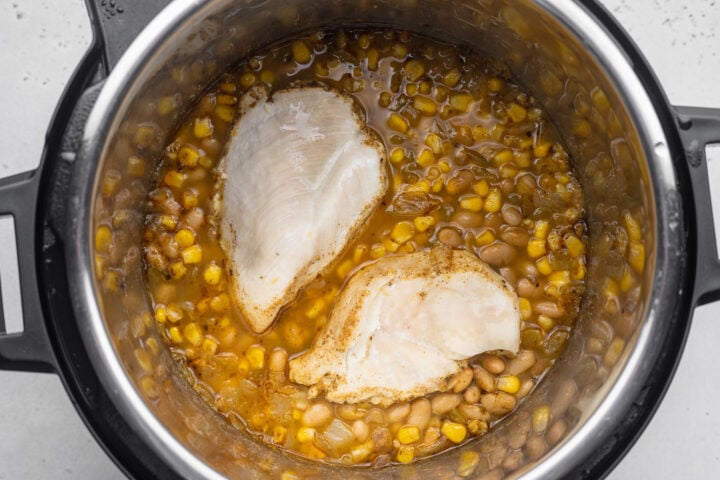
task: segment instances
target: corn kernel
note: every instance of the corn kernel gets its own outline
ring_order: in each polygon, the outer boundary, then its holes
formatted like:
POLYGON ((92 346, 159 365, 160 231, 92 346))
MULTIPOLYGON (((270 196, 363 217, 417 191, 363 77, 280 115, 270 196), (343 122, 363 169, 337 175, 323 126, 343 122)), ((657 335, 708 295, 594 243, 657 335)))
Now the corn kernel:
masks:
POLYGON ((107 253, 109 249, 112 242, 112 230, 108 226, 102 225, 97 228, 95 238, 95 247, 97 252, 103 253, 107 253))
POLYGON ((299 64, 307 64, 311 59, 312 52, 310 50, 307 44, 301 40, 297 40, 292 45, 292 51, 293 59, 299 64))
POLYGON ((236 111, 235 108, 229 105, 218 105, 215 109, 215 115, 221 120, 228 123, 234 121, 236 111))
POLYGON ((623 217, 625 226, 628 236, 631 241, 640 241, 642 238, 642 232, 641 227, 638 221, 628 212, 626 212, 623 217))
POLYGON ((587 120, 581 119, 575 123, 573 128, 573 132, 580 137, 587 138, 592 134, 592 127, 587 120))
POLYGON ((495 140, 499 142, 501 142, 505 133, 505 127, 501 124, 496 124, 492 127, 491 132, 491 137, 495 140))
POLYGON ((530 303, 528 299, 521 297, 519 299, 519 309, 523 320, 528 320, 532 315, 532 308, 530 303))
POLYGON ((188 145, 183 145, 178 151, 178 161, 183 165, 187 167, 193 167, 197 166, 200 155, 196 148, 192 146, 188 145))
POLYGON ((546 242, 545 240, 533 238, 528 242, 527 249, 528 255, 532 258, 539 258, 547 253, 546 246, 546 242))
POLYGON ((449 173, 452 169, 451 165, 445 160, 443 160, 439 162, 438 166, 439 168, 442 173, 449 173))
POLYGON ((392 163, 397 164, 401 162, 405 159, 405 151, 402 147, 398 147, 393 149, 390 155, 390 159, 392 163))
POLYGON ((451 96, 450 99, 450 105, 456 110, 460 112, 466 112, 474 98, 471 95, 463 93, 459 93, 451 96))
POLYGON ((462 74, 459 69, 453 68, 445 74, 442 78, 442 82, 446 85, 451 88, 456 86, 460 80, 462 76, 462 74))
POLYGON ((497 212, 501 209, 502 203, 502 197, 500 191, 497 189, 492 189, 488 194, 484 203, 484 208, 486 212, 492 213, 497 212))
POLYGON ((451 441, 455 443, 460 443, 465 440, 467 433, 467 429, 465 425, 458 423, 447 421, 445 421, 442 426, 441 429, 442 434, 451 441))
POLYGON ((178 327, 172 326, 168 331, 171 341, 175 344, 180 344, 183 342, 183 338, 178 327))
POLYGON ((421 217, 416 217, 413 221, 414 226, 417 231, 421 232, 425 232, 429 228, 435 224, 435 219, 431 216, 419 216, 421 217))
POLYGON ((537 144, 533 149, 533 155, 538 158, 542 158, 546 156, 549 152, 550 148, 552 147, 552 143, 546 141, 537 144))
POLYGON ((370 253, 370 257, 373 259, 377 259, 383 256, 387 253, 386 250, 385 246, 380 244, 374 244, 371 248, 370 253))
POLYGON ((622 278, 619 283, 620 290, 626 293, 636 284, 635 278, 631 270, 626 268, 622 278))
POLYGON ((373 444, 372 440, 367 440, 369 441, 364 442, 359 445, 353 447, 350 452, 352 458, 355 463, 359 463, 367 459, 372 452, 374 444, 373 444))
MULTIPOLYGON (((277 444, 282 444, 286 441, 287 435, 287 428, 281 425, 276 425, 273 429, 273 442, 277 444)), ((285 475, 288 472, 285 472, 282 477, 283 479, 292 478, 285 475)))
POLYGON ((223 272, 221 267, 214 263, 210 263, 205 269, 203 273, 203 278, 205 282, 209 285, 215 286, 219 284, 222 278, 223 272))
POLYGON ((403 69, 405 76, 409 81, 414 82, 418 81, 425 73, 425 67, 422 61, 416 59, 408 60, 403 69))
POLYGON ((473 185, 472 187, 473 191, 482 197, 486 197, 489 193, 490 192, 490 188, 488 182, 484 179, 483 179, 473 185))
POLYGON ((475 237, 476 245, 481 246, 488 245, 492 243, 496 240, 495 234, 489 229, 485 229, 475 237))
POLYGON ((532 426, 533 424, 533 431, 536 433, 543 433, 547 428, 549 424, 550 418, 550 410, 547 406, 543 405, 535 409, 533 413, 532 426))
POLYGON ((240 84, 244 89, 248 89, 253 85, 256 80, 256 79, 255 75, 251 72, 247 72, 242 75, 241 76, 239 80, 240 84))
POLYGON ((180 279, 184 277, 187 272, 187 267, 181 262, 174 262, 169 266, 170 272, 170 276, 174 279, 180 279))
POLYGON ((562 270, 551 273, 548 277, 549 282, 559 287, 567 286, 570 282, 570 272, 566 270, 562 270))
POLYGON ((540 314, 542 315, 538 315, 537 323, 545 332, 549 332, 553 327, 554 325, 554 321, 550 317, 540 314))
POLYGON ((230 299, 226 293, 222 293, 210 299, 210 308, 214 311, 219 313, 227 310, 230 306, 230 299))
POLYGON ((536 265, 538 269, 539 272, 544 275, 550 275, 553 271, 548 258, 549 257, 545 256, 537 260, 536 265))
POLYGON ((160 224, 168 230, 173 230, 176 228, 177 224, 177 219, 174 217, 170 215, 161 215, 160 218, 160 224))
POLYGON ((218 347, 218 343, 214 339, 210 338, 203 338, 201 346, 203 352, 208 355, 214 355, 217 351, 218 347))
POLYGON ((250 370, 250 364, 247 358, 242 357, 238 359, 238 365, 237 367, 239 372, 242 374, 248 373, 250 370))
POLYGON ((641 242, 635 241, 631 241, 629 245, 628 252, 628 262, 637 273, 642 273, 644 269, 645 261, 645 251, 644 246, 641 242))
POLYGON ((263 368, 265 363, 265 348, 260 345, 251 345, 248 349, 245 355, 252 369, 258 370, 263 368))
POLYGON ((494 164, 498 166, 510 162, 514 160, 513 151, 509 149, 504 149, 497 151, 493 157, 494 164))
POLYGON ((388 127, 392 129, 401 133, 407 133, 409 129, 409 125, 406 119, 400 115, 396 113, 391 113, 388 118, 387 123, 388 127))
POLYGON ((336 269, 336 273, 340 280, 345 279, 350 272, 354 266, 352 260, 348 259, 341 263, 336 269))
POLYGON ((430 183, 425 179, 421 179, 412 185, 412 191, 419 191, 425 193, 429 193, 431 188, 430 183))
POLYGON ((432 184, 431 189, 433 193, 440 193, 442 190, 444 185, 443 180, 442 178, 437 178, 439 179, 434 180, 432 184))
POLYGON ((520 381, 518 377, 514 375, 503 375, 498 378, 496 385, 497 389, 507 393, 514 394, 518 392, 520 388, 520 381))
POLYGON ((379 54, 378 49, 372 48, 367 51, 367 66, 368 70, 372 71, 376 71, 378 68, 379 58, 379 54))
POLYGON ((200 117, 195 119, 193 126, 193 132, 196 138, 202 139, 210 137, 213 133, 213 125, 212 121, 210 117, 200 117))
POLYGON ((437 104, 430 98, 422 96, 415 96, 413 100, 413 107, 421 113, 425 115, 432 116, 437 113, 437 104))
POLYGON ((150 125, 140 125, 136 131, 134 138, 135 145, 140 148, 147 148, 157 141, 157 133, 154 127, 150 125))
POLYGON ((157 323, 163 324, 165 323, 167 319, 167 315, 165 307, 162 305, 158 305, 155 307, 154 316, 154 317, 157 323))
POLYGON ((142 158, 132 155, 128 157, 127 168, 127 173, 132 176, 137 177, 143 176, 146 170, 146 162, 142 158))
POLYGON ((624 348, 625 343, 623 339, 616 337, 612 341, 607 350, 603 359, 604 366, 610 367, 614 366, 618 360, 624 348))
POLYGON ((410 444, 416 442, 420 439, 420 431, 418 427, 413 425, 408 425, 402 427, 398 430, 397 437, 400 443, 405 444, 410 444))
POLYGON ((549 231, 549 222, 542 220, 538 220, 535 225, 534 230, 534 236, 538 239, 546 239, 549 231))
POLYGON ((429 147, 434 154, 439 154, 443 153, 443 148, 444 150, 442 138, 438 135, 434 133, 429 133, 425 138, 425 145, 429 147))
POLYGON ((382 241, 385 250, 391 253, 395 253, 398 249, 400 245, 396 242, 390 239, 387 238, 382 241))
POLYGON ((460 201, 460 206, 464 209, 474 212, 478 212, 482 210, 483 206, 483 201, 482 197, 475 195, 464 196, 460 201))
POLYGON ((260 81, 268 85, 272 85, 275 79, 275 75, 272 71, 268 70, 263 70, 260 74, 260 81))
POLYGON ((414 224, 408 221, 401 221, 396 224, 393 228, 391 235, 392 240, 393 240, 399 244, 403 244, 412 238, 415 233, 414 224))
POLYGON ((524 151, 516 151, 514 154, 514 162, 518 167, 523 168, 529 168, 532 164, 532 157, 528 151, 522 150, 524 151))
POLYGON ((572 274, 572 278, 575 280, 581 280, 585 279, 587 271, 585 265, 581 263, 578 263, 573 269, 572 274))
POLYGON ((578 257, 585 254, 585 245, 576 235, 570 234, 565 237, 564 241, 567 248, 570 254, 574 257, 578 257))
POLYGON ((183 330, 183 334, 185 337, 193 346, 197 347, 201 345, 203 338, 203 334, 201 329, 198 324, 193 322, 186 325, 183 330))
POLYGON ((501 78, 497 77, 491 77, 488 81, 488 90, 493 93, 497 93, 501 91, 502 90, 504 86, 504 82, 501 78))
POLYGON ((184 264, 196 264, 202 262, 202 247, 199 245, 193 245, 182 250, 181 254, 184 264))
POLYGON ((313 304, 305 313, 306 317, 312 320, 318 317, 322 313, 325 308, 325 301, 321 298, 317 298, 313 304))
POLYGON ((435 163, 435 156, 431 149, 424 148, 417 157, 416 161, 421 167, 426 168, 435 163))
POLYGON ((518 123, 524 121, 527 117, 527 110, 517 103, 513 103, 507 108, 507 112, 510 118, 513 122, 518 123))
POLYGON ((301 443, 305 443, 314 442, 316 435, 316 430, 311 427, 302 427, 298 429, 296 436, 297 441, 301 443))
POLYGON ((183 228, 178 231, 174 236, 174 238, 177 243, 181 248, 185 248, 189 247, 195 243, 195 235, 190 229, 183 228))
POLYGON ((156 110, 159 115, 165 116, 173 112, 177 108, 178 104, 177 100, 176 100, 175 96, 165 96, 160 99, 157 106, 156 110))
POLYGON ((182 203, 183 207, 187 210, 191 209, 197 206, 199 202, 198 196, 198 192, 194 189, 188 189, 183 191, 182 199, 182 203))
POLYGON ((461 477, 468 477, 473 474, 477 465, 480 460, 480 453, 473 451, 465 451, 460 453, 459 463, 456 472, 461 477))
POLYGON ((185 180, 185 174, 182 173, 175 170, 169 170, 163 178, 164 183, 170 187, 175 188, 180 188, 183 184, 185 180))
POLYGON ((398 450, 396 458, 398 462, 407 464, 413 460, 415 456, 414 447, 406 445, 402 445, 398 450))
POLYGON ((178 305, 171 303, 166 308, 166 315, 168 320, 172 323, 177 323, 183 318, 184 314, 182 309, 178 305))

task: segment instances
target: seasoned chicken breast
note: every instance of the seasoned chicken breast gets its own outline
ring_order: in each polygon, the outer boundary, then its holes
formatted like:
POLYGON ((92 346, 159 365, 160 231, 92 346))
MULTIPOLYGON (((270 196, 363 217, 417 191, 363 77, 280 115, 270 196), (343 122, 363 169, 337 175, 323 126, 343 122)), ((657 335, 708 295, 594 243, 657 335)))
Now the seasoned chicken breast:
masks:
POLYGON ((282 307, 295 298, 298 292, 331 264, 355 235, 385 194, 388 185, 384 149, 365 127, 351 99, 318 87, 279 90, 268 97, 266 91, 257 90, 245 96, 240 117, 232 133, 227 152, 221 163, 221 179, 219 209, 221 244, 229 260, 229 271, 234 299, 255 332, 263 332, 272 324, 282 307))
POLYGON ((447 379, 466 365, 468 358, 486 351, 501 350, 517 353, 520 340, 520 315, 516 293, 501 276, 470 252, 439 247, 433 249, 409 254, 387 256, 363 267, 353 275, 340 293, 329 315, 328 323, 308 351, 290 361, 289 376, 292 381, 310 386, 317 385, 328 400, 341 403, 351 403, 369 400, 376 404, 387 405, 447 388, 447 379))

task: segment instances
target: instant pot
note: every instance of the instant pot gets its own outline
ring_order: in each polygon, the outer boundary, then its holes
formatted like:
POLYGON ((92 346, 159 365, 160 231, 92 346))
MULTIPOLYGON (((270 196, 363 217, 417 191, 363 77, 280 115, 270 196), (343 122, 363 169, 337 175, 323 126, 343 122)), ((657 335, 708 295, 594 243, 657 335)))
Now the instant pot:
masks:
MULTIPOLYGON (((0 335, 0 368, 58 373, 89 429, 125 473, 135 478, 277 478, 293 474, 301 478, 503 478, 601 477, 613 467, 637 438, 662 398, 681 353, 694 306, 720 299, 720 268, 712 222, 704 145, 720 142, 720 110, 671 107, 647 64, 624 32, 600 6, 593 1, 455 0, 348 0, 338 1, 266 0, 142 2, 121 6, 110 0, 89 1, 96 39, 71 79, 52 122, 40 169, 0 181, 0 213, 12 215, 15 221, 24 321, 23 333, 0 335), (312 29, 367 24, 397 27, 467 46, 503 59, 523 86, 541 100, 569 149, 584 187, 589 228, 588 287, 576 329, 559 364, 517 410, 485 436, 452 451, 411 465, 372 470, 333 467, 303 461, 258 444, 226 423, 189 388, 165 348, 151 324, 142 270, 121 279, 119 292, 109 291, 95 274, 93 240, 95 226, 111 217, 118 207, 142 213, 144 196, 153 180, 151 167, 141 179, 120 175, 119 195, 110 202, 100 201, 101 184, 110 172, 124 172, 128 156, 140 155, 151 164, 181 115, 160 118, 154 113, 157 100, 172 91, 183 105, 190 105, 219 74, 252 51, 283 38, 312 29), (607 287, 614 279, 606 267, 626 245, 603 249, 599 241, 620 223, 626 210, 641 217, 646 262, 643 281, 635 288, 609 296, 607 287), (551 405, 554 437, 529 430, 529 412, 541 402, 551 405), (600 342, 603 351, 592 353, 585 348, 589 337, 600 342), (152 128, 151 142, 137 142, 138 130, 152 128), (511 470, 503 460, 518 451, 522 459, 511 470), (468 451, 476 461, 461 468, 460 457, 468 451)), ((141 248, 141 223, 123 229, 129 250, 141 248)))

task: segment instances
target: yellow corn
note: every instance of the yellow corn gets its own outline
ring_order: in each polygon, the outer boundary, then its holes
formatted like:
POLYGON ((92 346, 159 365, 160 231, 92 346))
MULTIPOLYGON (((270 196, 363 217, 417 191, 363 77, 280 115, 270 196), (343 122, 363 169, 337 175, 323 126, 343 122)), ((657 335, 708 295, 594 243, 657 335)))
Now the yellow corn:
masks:
POLYGON ((473 139, 477 142, 479 142, 488 139, 490 135, 488 129, 483 126, 474 126, 473 128, 472 126, 472 131, 473 139))
POLYGON ((490 133, 493 139, 499 142, 503 140, 503 137, 505 133, 505 127, 501 124, 495 124, 492 128, 490 133))
POLYGON ((471 95, 463 93, 459 93, 451 96, 450 99, 450 105, 455 109, 460 112, 466 112, 474 98, 471 95))
POLYGON ((222 278, 223 272, 221 267, 214 263, 212 263, 206 267, 203 273, 203 277, 205 282, 209 285, 215 286, 219 284, 222 278))
POLYGON ((406 221, 401 221, 396 224, 393 228, 391 235, 392 240, 393 240, 399 244, 403 244, 412 238, 415 232, 414 226, 412 222, 406 221))
POLYGON ((248 89, 253 85, 256 80, 256 79, 255 75, 251 72, 247 72, 242 75, 241 76, 239 80, 240 84, 244 89, 248 89))
POLYGON ((112 240, 112 230, 108 226, 102 225, 97 228, 95 238, 95 247, 98 252, 103 253, 108 253, 112 240))
POLYGON ((355 247, 355 248, 353 252, 353 263, 355 264, 359 264, 367 253, 368 253, 368 246, 364 244, 360 244, 355 247))
POLYGON ((263 70, 260 74, 260 78, 261 82, 266 83, 264 84, 270 85, 274 82, 275 78, 275 74, 272 71, 268 70, 263 70))
POLYGON ((214 340, 210 338, 203 338, 201 346, 203 352, 208 355, 214 355, 217 351, 218 347, 218 343, 214 340))
POLYGON ((607 350, 603 359, 604 366, 610 367, 614 366, 617 361, 622 353, 624 346, 624 340, 616 336, 612 341, 607 350))
POLYGON ((370 252, 370 256, 372 259, 376 259, 381 257, 385 255, 387 253, 386 250, 385 246, 380 244, 374 244, 371 248, 370 252))
POLYGON ((585 138, 589 137, 592 133, 592 127, 587 120, 581 119, 575 123, 573 129, 573 133, 581 137, 585 138))
POLYGON ((501 91, 502 90, 504 86, 504 82, 501 78, 495 77, 491 77, 488 81, 488 90, 493 93, 497 93, 501 91))
POLYGON ((189 247, 195 243, 195 236, 193 232, 189 229, 183 228, 178 231, 175 235, 174 238, 177 243, 181 248, 185 248, 189 247))
POLYGON ((154 127, 150 125, 140 125, 136 131, 134 138, 135 145, 141 148, 146 148, 148 147, 157 141, 157 135, 156 131, 154 127))
POLYGON ((425 73, 425 67, 422 61, 414 59, 407 62, 404 67, 404 73, 407 79, 413 82, 418 81, 425 73))
POLYGON ((166 96, 162 97, 158 103, 156 111, 159 115, 164 116, 168 115, 177 108, 178 104, 177 99, 173 96, 166 96))
POLYGON ((182 203, 183 207, 187 210, 191 209, 197 206, 199 201, 198 198, 198 192, 194 189, 188 189, 183 191, 182 199, 182 203))
POLYGON ((132 155, 128 157, 127 168, 127 173, 132 176, 137 177, 143 176, 146 170, 146 162, 142 158, 132 155))
POLYGON ((442 82, 446 85, 451 88, 456 86, 460 80, 462 76, 462 74, 459 69, 453 68, 445 74, 442 78, 442 82))
POLYGON ((352 458, 355 463, 359 463, 367 459, 372 452, 374 444, 371 439, 367 441, 353 447, 350 452, 352 458))
POLYGON ((460 454, 458 467, 456 471, 460 477, 468 477, 473 474, 477 465, 480 460, 480 453, 473 451, 465 451, 460 454))
POLYGON ((521 122, 525 120, 527 116, 527 110, 517 103, 513 103, 507 108, 507 112, 510 118, 513 122, 517 123, 521 122))
POLYGON ((183 342, 183 338, 181 333, 180 332, 179 328, 174 326, 169 329, 168 332, 170 336, 171 341, 175 344, 179 344, 183 342))
POLYGON ((572 274, 572 278, 575 280, 582 280, 585 278, 587 271, 585 265, 581 263, 578 263, 573 269, 572 274))
POLYGON ((234 119, 236 111, 235 108, 229 105, 218 105, 215 109, 215 115, 221 120, 225 122, 230 122, 234 119))
POLYGON ((520 381, 518 377, 514 375, 506 375, 500 376, 497 380, 497 389, 507 393, 514 394, 518 392, 520 388, 520 381))
POLYGON ((620 290, 624 292, 628 292, 635 284, 635 277, 630 269, 626 269, 619 283, 620 290))
POLYGON ((430 98, 422 96, 415 96, 413 100, 413 107, 421 113, 425 115, 432 116, 437 113, 437 104, 430 98))
POLYGON ((537 323, 545 332, 549 332, 553 327, 554 323, 553 319, 545 315, 540 314, 542 315, 538 315, 537 323))
POLYGON ((533 431, 536 433, 540 433, 544 432, 547 428, 549 424, 550 418, 550 409, 546 406, 543 405, 535 409, 533 413, 532 426, 533 424, 533 431))
POLYGON ((169 170, 163 178, 164 183, 170 187, 175 188, 180 188, 183 184, 185 180, 185 174, 182 173, 175 170, 169 170))
POLYGON ((539 258, 547 253, 546 246, 546 242, 545 240, 533 238, 528 243, 527 247, 527 251, 528 255, 532 258, 539 258))
POLYGON ((489 195, 490 189, 488 182, 484 179, 483 179, 473 185, 472 187, 474 192, 483 197, 485 197, 489 195))
POLYGON ((178 261, 171 264, 169 268, 170 270, 170 274, 171 278, 176 279, 180 279, 184 277, 187 272, 187 268, 183 262, 178 261))
POLYGON ((534 230, 534 236, 538 239, 546 239, 549 231, 549 222, 542 220, 538 220, 535 225, 534 230))
POLYGON ((493 158, 494 162, 497 166, 513 161, 514 158, 513 151, 509 149, 504 149, 495 153, 493 158))
POLYGON ((183 318, 184 314, 182 309, 178 305, 171 303, 166 308, 167 319, 172 323, 177 323, 183 318))
POLYGON ((417 231, 421 232, 425 232, 429 228, 435 224, 435 219, 431 216, 419 216, 421 217, 416 217, 413 221, 414 226, 417 231))
POLYGON ((181 254, 184 264, 196 264, 202 262, 202 247, 199 245, 193 245, 182 250, 181 254))
POLYGON ((198 324, 193 322, 186 325, 183 330, 183 334, 185 337, 193 346, 197 347, 201 345, 203 338, 203 334, 201 329, 198 324))
POLYGON ((460 443, 465 440, 467 433, 467 429, 465 425, 458 423, 447 421, 445 421, 441 427, 441 431, 444 436, 454 443, 460 443))
POLYGON ((183 165, 187 167, 193 167, 197 166, 200 155, 196 148, 192 146, 188 145, 183 145, 178 151, 178 161, 183 165))
POLYGON ((573 234, 570 234, 565 237, 564 241, 567 248, 570 254, 574 257, 578 257, 585 254, 585 246, 579 238, 573 234))
POLYGON ((378 68, 379 58, 379 54, 378 49, 372 48, 367 51, 367 66, 368 70, 372 71, 376 71, 378 68))
POLYGON ((297 441, 301 443, 305 443, 314 442, 316 435, 316 430, 311 427, 302 427, 298 429, 296 436, 297 441))
POLYGON ((529 168, 532 163, 532 159, 530 153, 527 151, 518 151, 514 153, 514 160, 516 165, 521 168, 529 168))
POLYGON ((407 133, 409 129, 409 125, 406 119, 400 115, 396 113, 391 113, 387 120, 388 127, 392 129, 401 133, 407 133))
POLYGON ((625 226, 628 236, 631 241, 640 241, 642 238, 642 232, 640 224, 629 212, 626 212, 623 217, 625 226))
POLYGON ((398 462, 407 464, 413 460, 415 456, 414 447, 406 445, 402 445, 398 450, 396 458, 398 462))
POLYGON ((501 194, 499 190, 494 188, 488 194, 486 198, 484 203, 484 207, 485 211, 492 213, 497 212, 501 209, 502 203, 502 198, 501 194))
POLYGON ((536 265, 538 269, 539 272, 544 275, 550 275, 553 271, 548 258, 547 256, 541 258, 536 261, 536 265))
POLYGON ((162 305, 158 305, 155 307, 154 316, 157 323, 163 324, 165 323, 167 319, 167 315, 165 307, 162 305))
POLYGON ((432 150, 425 148, 420 153, 417 157, 416 161, 421 167, 426 168, 434 163, 435 163, 435 156, 432 150))
POLYGON ((538 143, 533 149, 533 153, 535 157, 542 158, 546 156, 552 146, 552 143, 550 142, 545 141, 545 142, 538 143))
POLYGON ((336 273, 340 280, 345 279, 350 272, 354 266, 352 260, 348 259, 341 263, 336 269, 336 273))
POLYGON ((396 242, 390 239, 385 238, 387 239, 383 239, 383 245, 386 251, 393 253, 395 253, 398 249, 400 245, 396 242))
POLYGON ((177 224, 177 219, 174 217, 170 215, 161 215, 160 218, 160 224, 168 230, 173 230, 176 228, 177 224))
POLYGON ((318 317, 323 311, 325 307, 325 301, 321 298, 317 298, 313 304, 305 313, 306 317, 312 320, 318 317))
POLYGON ((519 299, 519 309, 523 320, 528 320, 532 315, 532 308, 530 303, 528 299, 521 297, 519 299))
POLYGON ((398 431, 397 436, 399 442, 403 444, 410 444, 416 442, 420 439, 420 429, 416 426, 409 425, 401 427, 398 431))
POLYGON ((196 137, 201 139, 210 137, 213 133, 213 125, 212 121, 210 117, 201 117, 195 119, 193 126, 193 132, 196 137))
POLYGON ((401 162, 405 159, 405 151, 402 147, 398 147, 393 149, 390 155, 390 159, 392 163, 397 164, 401 162))
POLYGON ((441 154, 443 151, 443 143, 442 138, 438 135, 434 133, 429 133, 425 138, 425 145, 431 148, 434 154, 441 154))
POLYGON ((628 256, 628 262, 637 273, 642 273, 644 269, 645 259, 645 251, 644 246, 641 242, 635 241, 631 241, 629 245, 628 256))
POLYGON ((242 357, 238 359, 238 367, 237 365, 238 370, 241 374, 245 374, 249 372, 250 368, 250 364, 247 358, 242 357))
POLYGON ((482 197, 476 195, 464 196, 460 201, 460 206, 464 209, 474 212, 478 212, 482 210, 483 206, 483 201, 482 197))
POLYGON ((570 272, 566 270, 560 270, 562 271, 557 271, 550 274, 548 278, 549 282, 559 287, 567 286, 570 282, 570 272))
POLYGON ((252 369, 258 370, 263 368, 265 363, 265 348, 260 345, 251 345, 248 349, 245 355, 252 369))
POLYGON ((485 230, 478 234, 475 238, 476 243, 480 246, 487 245, 495 241, 496 238, 493 232, 489 229, 485 229, 485 230))
POLYGON ((445 160, 443 160, 439 162, 438 166, 439 168, 442 173, 449 173, 452 169, 451 165, 445 160))
MULTIPOLYGON (((273 429, 273 442, 276 444, 284 444, 287 438, 287 428, 281 425, 276 425, 273 429)), ((284 473, 282 478, 288 478, 284 473)))
POLYGON ((311 59, 312 54, 307 44, 301 40, 297 40, 292 45, 292 52, 293 58, 296 62, 300 64, 304 64, 308 63, 311 59))

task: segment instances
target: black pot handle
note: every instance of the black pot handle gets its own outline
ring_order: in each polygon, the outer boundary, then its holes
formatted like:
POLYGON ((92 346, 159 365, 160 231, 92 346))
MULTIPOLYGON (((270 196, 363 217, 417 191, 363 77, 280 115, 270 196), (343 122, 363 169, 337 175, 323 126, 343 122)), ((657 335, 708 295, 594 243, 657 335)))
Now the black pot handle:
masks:
POLYGON ((54 371, 55 360, 44 322, 36 276, 36 261, 34 243, 36 229, 35 225, 38 196, 39 176, 35 171, 0 179, 0 215, 12 215, 14 223, 21 296, 23 331, 15 333, 6 333, 5 320, 2 307, 0 310, 0 369, 48 372, 54 371))
POLYGON ((103 62, 106 75, 112 70, 127 48, 142 30, 171 0, 85 0, 92 24, 95 40, 101 43, 104 54, 103 62))
POLYGON ((700 305, 720 300, 720 262, 717 251, 717 238, 714 225, 706 151, 706 145, 720 144, 720 109, 693 107, 676 107, 678 122, 688 164, 694 200, 697 243, 696 248, 697 254, 695 284, 693 295, 694 305, 700 305))

